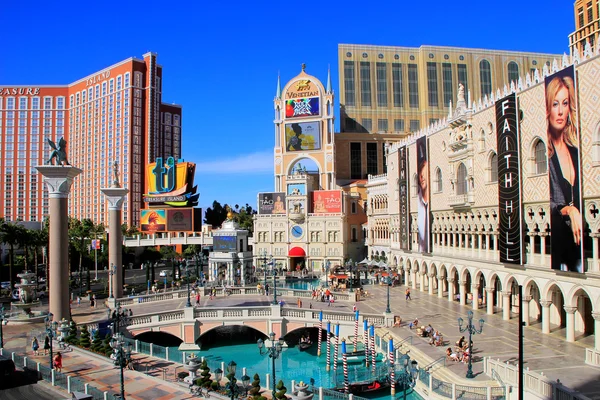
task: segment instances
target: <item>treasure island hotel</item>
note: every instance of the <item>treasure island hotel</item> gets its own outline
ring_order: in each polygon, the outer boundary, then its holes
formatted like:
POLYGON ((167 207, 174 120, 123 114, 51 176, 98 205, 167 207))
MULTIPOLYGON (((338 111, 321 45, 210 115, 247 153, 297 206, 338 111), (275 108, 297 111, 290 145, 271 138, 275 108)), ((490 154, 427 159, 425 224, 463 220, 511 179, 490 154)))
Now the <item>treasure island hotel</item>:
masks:
POLYGON ((68 161, 84 171, 74 182, 69 201, 69 215, 78 219, 89 218, 97 222, 107 222, 108 210, 100 188, 110 186, 113 174, 113 162, 117 160, 122 185, 130 190, 123 207, 123 222, 129 226, 137 225, 143 202, 142 195, 145 189, 144 165, 154 161, 156 157, 181 156, 181 106, 162 103, 162 66, 158 65, 156 53, 146 53, 142 59, 129 58, 69 84, 63 85, 0 86, 0 176, 5 177, 0 192, 0 216, 9 221, 42 221, 48 214, 48 192, 34 166, 45 163, 53 149, 47 144, 47 138, 57 143, 62 136, 68 141, 68 161))

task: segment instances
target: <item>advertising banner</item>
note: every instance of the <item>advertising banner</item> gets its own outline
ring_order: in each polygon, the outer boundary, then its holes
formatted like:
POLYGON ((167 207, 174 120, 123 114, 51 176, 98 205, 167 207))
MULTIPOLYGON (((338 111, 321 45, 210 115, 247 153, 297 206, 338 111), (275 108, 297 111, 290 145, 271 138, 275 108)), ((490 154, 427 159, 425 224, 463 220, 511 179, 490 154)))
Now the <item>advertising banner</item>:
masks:
POLYGON ((421 137, 416 140, 417 162, 416 168, 417 172, 417 203, 418 213, 417 217, 418 235, 418 247, 420 252, 426 253, 430 253, 430 225, 431 221, 430 216, 429 164, 428 163, 428 144, 427 137, 421 137))
POLYGON ((236 252, 236 236, 213 236, 213 251, 218 252, 236 252))
POLYGON ((342 213, 342 192, 339 190, 323 190, 312 192, 312 213, 342 213))
POLYGON ((408 178, 409 174, 407 162, 408 154, 408 150, 406 146, 403 146, 398 149, 399 164, 399 204, 400 232, 400 246, 402 250, 410 250, 410 235, 408 191, 408 178))
POLYGON ((286 151, 299 151, 318 150, 321 148, 320 121, 314 122, 304 122, 285 124, 285 133, 286 151))
POLYGON ((516 264, 522 264, 522 249, 521 199, 520 152, 520 140, 518 128, 518 107, 516 94, 512 94, 495 102, 497 140, 499 215, 499 247, 500 262, 516 264))
POLYGON ((167 230, 170 231, 186 232, 190 232, 194 230, 193 217, 193 208, 183 208, 179 209, 176 208, 172 209, 166 209, 167 213, 167 230))
POLYGON ((281 192, 277 192, 273 193, 258 193, 258 214, 286 214, 286 198, 285 193, 281 192))
POLYGON ((318 116, 320 112, 319 111, 319 97, 314 97, 312 98, 303 98, 286 100, 286 105, 285 112, 286 118, 292 118, 312 116, 318 116))
POLYGON ((287 194, 291 196, 304 195, 306 194, 306 185, 304 184, 288 184, 287 188, 288 188, 287 194))
POLYGON ((585 222, 582 210, 580 141, 580 136, 578 127, 576 78, 573 65, 565 69, 545 78, 545 100, 547 120, 547 145, 550 198, 551 261, 552 269, 575 272, 584 272, 583 253, 583 246, 586 229, 584 229, 585 222))
POLYGON ((166 231, 166 209, 140 209, 141 216, 140 221, 140 231, 145 233, 164 232, 166 231))

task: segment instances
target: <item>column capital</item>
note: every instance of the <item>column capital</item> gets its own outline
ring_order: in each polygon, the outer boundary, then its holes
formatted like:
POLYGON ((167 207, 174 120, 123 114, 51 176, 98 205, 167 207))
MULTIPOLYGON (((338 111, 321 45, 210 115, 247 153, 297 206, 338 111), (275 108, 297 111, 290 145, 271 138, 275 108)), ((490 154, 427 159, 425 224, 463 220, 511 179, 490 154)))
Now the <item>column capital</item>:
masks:
POLYGON ((39 165, 35 167, 43 177, 43 181, 48 186, 49 198, 67 198, 71 188, 74 178, 83 172, 81 169, 71 166, 39 165))
POLYGON ((523 295, 522 300, 524 303, 525 301, 528 302, 532 300, 532 296, 524 296, 523 295))
POLYGON ((549 301, 543 300, 539 302, 541 306, 546 308, 551 306, 549 305, 552 305, 552 301, 549 301))
POLYGON ((455 282, 455 278, 451 278, 453 277, 449 278, 448 279, 449 284, 450 283, 454 283, 455 282))
POLYGON ((128 194, 129 190, 124 188, 107 187, 109 188, 101 188, 102 193, 105 195, 107 200, 109 204, 109 210, 121 210, 126 195, 128 194))
POLYGON ((577 309, 577 307, 567 306, 563 306, 564 309, 567 314, 574 314, 577 309))
POLYGON ((507 291, 503 291, 501 292, 504 297, 509 297, 512 293, 513 292, 507 291))
POLYGON ((489 288, 491 287, 487 287, 486 286, 485 291, 489 293, 493 293, 495 292, 495 288, 493 287, 489 288))
POLYGON ((427 274, 429 278, 432 278, 436 275, 434 273, 431 273, 427 274))
POLYGON ((472 290, 479 290, 480 288, 480 284, 472 284, 471 287, 472 290))
POLYGON ((458 284, 459 282, 459 285, 463 286, 461 285, 466 285, 467 281, 465 280, 459 280, 458 284))

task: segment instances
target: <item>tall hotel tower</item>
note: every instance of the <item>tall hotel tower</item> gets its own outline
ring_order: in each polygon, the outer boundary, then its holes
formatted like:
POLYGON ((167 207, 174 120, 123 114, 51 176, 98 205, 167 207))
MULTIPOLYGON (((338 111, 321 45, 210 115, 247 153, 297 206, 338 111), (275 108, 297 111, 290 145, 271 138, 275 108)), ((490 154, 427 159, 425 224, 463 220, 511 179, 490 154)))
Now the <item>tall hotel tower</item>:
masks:
POLYGON ((83 173, 75 179, 69 201, 69 215, 78 219, 89 218, 98 223, 103 222, 107 225, 108 209, 99 188, 111 186, 113 173, 113 162, 117 161, 122 184, 130 190, 123 207, 123 222, 129 226, 139 224, 139 210, 144 207, 142 195, 145 191, 145 165, 154 161, 156 157, 181 157, 181 106, 162 103, 162 66, 158 65, 156 53, 147 53, 141 59, 129 58, 67 85, 0 86, 0 176, 4 177, 0 194, 0 216, 9 221, 41 221, 48 213, 48 192, 34 166, 47 162, 51 149, 46 139, 56 142, 63 136, 68 142, 67 154, 71 164, 82 169, 83 173))

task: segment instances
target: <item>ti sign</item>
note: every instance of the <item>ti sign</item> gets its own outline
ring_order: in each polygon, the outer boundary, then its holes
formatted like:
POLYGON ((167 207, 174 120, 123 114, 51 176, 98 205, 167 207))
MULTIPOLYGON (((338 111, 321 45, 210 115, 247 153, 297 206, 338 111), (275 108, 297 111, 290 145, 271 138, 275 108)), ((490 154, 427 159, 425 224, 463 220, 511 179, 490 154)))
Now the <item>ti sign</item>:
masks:
POLYGON ((174 207, 192 207, 197 205, 199 194, 196 194, 197 187, 193 185, 194 181, 195 164, 181 160, 177 161, 172 157, 168 157, 164 163, 162 157, 158 157, 155 163, 148 164, 146 168, 148 193, 144 195, 144 201, 151 206, 161 206, 168 205, 174 207))

